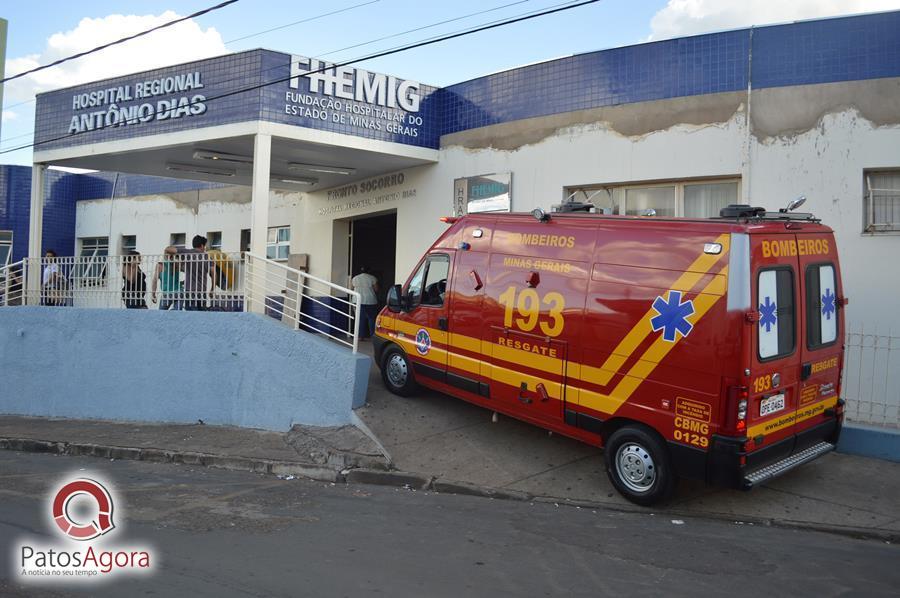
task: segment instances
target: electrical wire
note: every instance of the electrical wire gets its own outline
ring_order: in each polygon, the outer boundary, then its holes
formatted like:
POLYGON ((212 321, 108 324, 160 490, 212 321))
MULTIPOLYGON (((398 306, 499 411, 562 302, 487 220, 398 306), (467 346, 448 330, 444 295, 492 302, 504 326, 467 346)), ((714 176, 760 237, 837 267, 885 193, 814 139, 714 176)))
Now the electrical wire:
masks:
MULTIPOLYGON (((307 75, 321 73, 331 69, 350 65, 391 55, 501 27, 569 10, 596 3, 601 0, 583 0, 579 2, 570 3, 508 19, 500 20, 468 29, 447 34, 437 36, 409 44, 377 52, 354 59, 333 63, 316 70, 305 73, 307 75)), ((207 104, 213 101, 260 89, 296 78, 296 76, 287 76, 213 96, 204 99, 203 103, 207 104)), ((87 133, 92 131, 75 132, 0 151, 0 155, 20 150, 47 144, 87 133)), ((125 122, 125 124, 135 124, 140 121, 136 118, 125 122)), ((188 106, 192 106, 198 102, 189 102, 188 106)))
POLYGON ((349 11, 358 8, 379 2, 380 0, 371 0, 362 3, 340 9, 310 17, 297 21, 269 29, 262 31, 237 38, 224 42, 226 46, 235 42, 248 39, 290 27, 296 25, 312 21, 329 16, 349 11))
POLYGON ((115 45, 120 44, 190 19, 215 11, 237 2, 239 0, 227 0, 217 5, 202 10, 189 15, 163 24, 127 37, 119 39, 83 52, 59 59, 51 63, 34 68, 0 80, 0 83, 4 83, 81 57, 100 51, 115 45))

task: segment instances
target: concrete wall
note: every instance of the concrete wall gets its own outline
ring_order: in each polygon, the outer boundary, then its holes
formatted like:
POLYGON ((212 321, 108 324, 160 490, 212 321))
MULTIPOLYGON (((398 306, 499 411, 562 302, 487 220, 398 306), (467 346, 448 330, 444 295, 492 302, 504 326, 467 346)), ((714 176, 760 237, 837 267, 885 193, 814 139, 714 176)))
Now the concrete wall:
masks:
POLYGON ((262 316, 248 313, 202 313, 24 307, 0 310, 0 414, 162 422, 218 424, 286 431, 294 424, 331 426, 351 423, 351 408, 364 404, 371 358, 345 349, 315 335, 291 331, 262 316))

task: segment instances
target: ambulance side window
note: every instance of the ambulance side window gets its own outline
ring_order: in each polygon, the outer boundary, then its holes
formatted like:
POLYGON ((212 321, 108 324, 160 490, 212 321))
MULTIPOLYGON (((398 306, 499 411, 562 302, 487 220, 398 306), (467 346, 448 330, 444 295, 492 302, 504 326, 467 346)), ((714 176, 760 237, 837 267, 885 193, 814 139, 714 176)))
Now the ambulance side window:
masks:
POLYGON ((761 270, 758 275, 757 300, 759 313, 758 332, 758 355, 761 362, 785 356, 793 352, 795 347, 795 310, 793 270, 788 266, 761 270))
POLYGON ((835 271, 832 263, 810 265, 806 270, 807 344, 808 349, 817 349, 836 342, 838 325, 837 321, 839 312, 837 308, 835 271))
POLYGON ((420 305, 427 306, 443 306, 449 270, 449 256, 445 254, 431 254, 423 263, 409 284, 408 293, 410 307, 414 308, 420 305))
POLYGON ((410 308, 416 307, 421 303, 422 287, 425 275, 428 265, 428 259, 421 264, 421 265, 409 283, 407 290, 407 294, 410 308))
POLYGON ((425 285, 422 297, 422 305, 443 306, 449 270, 449 256, 442 254, 429 255, 428 261, 429 265, 425 281, 425 285))

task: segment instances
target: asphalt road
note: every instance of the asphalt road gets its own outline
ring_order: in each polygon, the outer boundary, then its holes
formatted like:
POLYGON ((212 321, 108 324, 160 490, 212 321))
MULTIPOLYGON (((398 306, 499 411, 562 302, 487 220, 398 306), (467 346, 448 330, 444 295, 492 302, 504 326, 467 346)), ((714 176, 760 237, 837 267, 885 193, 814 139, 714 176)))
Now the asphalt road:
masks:
POLYGON ((666 516, 447 495, 359 485, 335 485, 184 466, 0 452, 0 596, 88 595, 227 596, 527 596, 586 595, 594 596, 811 595, 822 597, 850 595, 895 596, 900 584, 900 548, 880 541, 857 540, 835 535, 689 518, 678 524, 666 516), (48 497, 64 479, 94 474, 113 482, 118 497, 116 542, 153 545, 159 569, 151 578, 116 580, 78 590, 70 586, 22 586, 13 578, 14 546, 25 534, 52 542, 58 535, 50 528, 48 497))

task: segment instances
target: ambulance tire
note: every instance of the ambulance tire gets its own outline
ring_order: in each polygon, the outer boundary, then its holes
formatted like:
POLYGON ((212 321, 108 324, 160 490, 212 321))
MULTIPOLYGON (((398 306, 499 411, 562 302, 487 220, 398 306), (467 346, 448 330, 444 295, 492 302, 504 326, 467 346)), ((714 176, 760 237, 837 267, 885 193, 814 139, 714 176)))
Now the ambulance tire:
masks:
POLYGON ((382 357, 381 368, 382 379, 389 391, 400 396, 406 397, 410 396, 417 390, 418 386, 414 378, 412 365, 404 352, 395 344, 385 349, 382 357))
POLYGON ((612 483, 624 497, 634 503, 644 506, 650 506, 667 500, 674 491, 676 479, 667 450, 664 443, 655 432, 645 426, 630 424, 617 429, 609 438, 604 447, 604 455, 608 475, 612 483))

